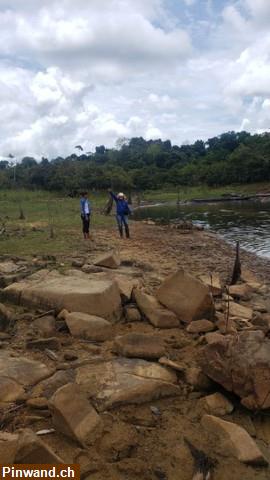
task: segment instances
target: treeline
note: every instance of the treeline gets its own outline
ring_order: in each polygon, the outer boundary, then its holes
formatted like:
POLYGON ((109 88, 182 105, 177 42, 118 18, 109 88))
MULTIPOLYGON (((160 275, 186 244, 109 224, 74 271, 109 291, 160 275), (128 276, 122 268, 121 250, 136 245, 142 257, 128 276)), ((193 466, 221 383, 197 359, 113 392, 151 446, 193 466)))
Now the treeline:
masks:
POLYGON ((139 191, 154 189, 205 184, 212 186, 226 185, 236 183, 250 183, 270 180, 270 137, 268 133, 252 135, 247 132, 243 131, 238 133, 234 132, 228 132, 209 139, 205 142, 200 139, 191 145, 173 146, 170 141, 153 140, 147 141, 142 138, 123 139, 118 149, 108 149, 103 146, 96 147, 95 152, 85 154, 80 146, 80 154, 73 154, 65 158, 60 157, 50 160, 43 158, 40 163, 31 157, 25 157, 15 166, 14 161, 0 161, 0 185, 5 188, 18 187, 63 191, 75 194, 81 190, 90 189, 102 190, 111 187, 127 191, 135 190, 139 191))

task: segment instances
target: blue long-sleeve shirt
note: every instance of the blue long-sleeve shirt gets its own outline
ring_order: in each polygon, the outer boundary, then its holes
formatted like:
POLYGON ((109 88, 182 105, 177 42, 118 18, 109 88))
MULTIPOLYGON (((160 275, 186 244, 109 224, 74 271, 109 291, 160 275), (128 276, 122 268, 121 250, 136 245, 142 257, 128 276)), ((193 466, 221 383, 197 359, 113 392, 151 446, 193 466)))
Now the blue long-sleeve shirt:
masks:
POLYGON ((89 200, 86 198, 81 198, 80 200, 80 204, 81 214, 83 215, 87 214, 91 214, 91 206, 89 200))
POLYGON ((119 198, 112 192, 110 192, 110 194, 116 203, 116 207, 117 215, 122 216, 128 215, 131 213, 127 200, 120 198, 119 198))

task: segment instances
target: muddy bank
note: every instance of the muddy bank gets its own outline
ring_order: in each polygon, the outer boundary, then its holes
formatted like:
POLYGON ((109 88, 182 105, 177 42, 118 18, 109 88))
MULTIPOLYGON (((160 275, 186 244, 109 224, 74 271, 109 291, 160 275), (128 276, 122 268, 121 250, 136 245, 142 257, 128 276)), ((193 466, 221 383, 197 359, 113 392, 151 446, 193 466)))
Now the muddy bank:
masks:
MULTIPOLYGON (((2 284, 1 299, 8 312, 2 312, 3 323, 1 329, 0 381, 12 376, 9 396, 1 399, 0 431, 15 435, 29 427, 34 432, 48 432, 38 436, 45 443, 42 447, 48 458, 48 448, 66 463, 81 463, 83 477, 92 480, 142 479, 147 480, 192 480, 194 472, 194 462, 185 438, 216 462, 212 479, 220 480, 244 478, 248 480, 269 478, 269 470, 262 459, 270 460, 270 422, 266 411, 248 409, 242 405, 240 397, 201 372, 198 362, 200 351, 207 346, 206 336, 208 331, 227 337, 221 333, 222 325, 217 326, 227 305, 223 287, 231 276, 234 262, 234 249, 211 233, 195 231, 184 232, 140 223, 131 223, 131 239, 119 239, 114 229, 95 231, 90 242, 78 241, 78 250, 70 257, 1 258, 0 265, 2 284), (206 301, 205 314, 209 317, 206 324, 195 325, 187 331, 187 323, 179 320, 179 326, 157 328, 152 324, 157 319, 174 323, 176 314, 163 306, 151 304, 151 312, 132 295, 133 287, 138 288, 151 297, 169 276, 182 268, 192 276, 219 275, 221 291, 215 299, 216 317, 212 316, 206 301), (43 317, 45 308, 35 304, 40 294, 36 288, 34 297, 25 296, 30 303, 22 303, 23 294, 16 297, 14 284, 25 285, 42 280, 43 292, 47 287, 47 302, 56 301, 49 288, 52 281, 55 289, 65 284, 73 291, 69 278, 79 279, 85 277, 101 287, 87 291, 87 295, 109 295, 115 319, 110 317, 110 309, 101 310, 107 318, 102 323, 58 311, 63 304, 53 308, 43 317), (244 428, 251 440, 248 462, 232 448, 228 449, 214 436, 210 421, 201 419, 208 414, 244 428), (81 425, 88 426, 88 431, 73 424, 66 428, 71 416, 73 398, 81 402, 81 411, 86 412, 81 425), (110 269, 101 265, 100 256, 114 248, 119 250, 121 265, 115 257, 110 269), (223 401, 215 399, 215 408, 205 409, 203 401, 216 392, 222 395, 223 401), (117 279, 122 305, 118 316, 117 293, 104 283, 104 277, 107 283, 117 279), (64 275, 65 282, 58 281, 57 274, 64 275), (70 410, 64 412, 65 404, 70 402, 70 410), (14 296, 7 295, 7 285, 14 296), (86 395, 87 405, 80 395, 86 395), (81 391, 73 387, 76 382, 81 391), (89 326, 85 335, 85 323, 89 326), (98 328, 100 336, 95 336, 98 328)), ((241 252, 242 269, 249 272, 243 285, 256 284, 246 296, 231 301, 247 309, 240 312, 253 311, 244 324, 234 319, 237 339, 248 325, 254 333, 255 319, 262 318, 262 341, 268 341, 269 329, 267 319, 270 313, 269 296, 270 263, 246 252, 241 252)), ((23 448, 16 449, 15 459, 25 459, 23 448)))

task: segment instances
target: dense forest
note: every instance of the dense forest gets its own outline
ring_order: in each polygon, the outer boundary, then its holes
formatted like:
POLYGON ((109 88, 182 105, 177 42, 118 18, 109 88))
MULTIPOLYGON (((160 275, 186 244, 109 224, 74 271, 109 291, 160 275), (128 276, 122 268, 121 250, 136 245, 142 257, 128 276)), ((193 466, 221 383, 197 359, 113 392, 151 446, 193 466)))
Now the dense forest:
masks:
POLYGON ((69 193, 75 193, 85 189, 104 189, 111 187, 128 191, 134 190, 139 191, 154 189, 205 184, 209 186, 216 186, 237 183, 246 183, 270 180, 270 133, 252 135, 247 132, 243 131, 238 133, 234 132, 224 133, 217 137, 210 138, 206 142, 199 140, 194 143, 180 146, 172 145, 170 141, 152 140, 147 141, 142 138, 122 139, 115 148, 106 149, 103 145, 96 147, 95 152, 85 154, 81 145, 74 147, 74 153, 66 158, 59 157, 50 160, 43 158, 39 163, 34 158, 27 156, 20 161, 16 162, 10 153, 10 159, 0 161, 0 185, 4 188, 21 187, 35 189, 59 190, 69 193))

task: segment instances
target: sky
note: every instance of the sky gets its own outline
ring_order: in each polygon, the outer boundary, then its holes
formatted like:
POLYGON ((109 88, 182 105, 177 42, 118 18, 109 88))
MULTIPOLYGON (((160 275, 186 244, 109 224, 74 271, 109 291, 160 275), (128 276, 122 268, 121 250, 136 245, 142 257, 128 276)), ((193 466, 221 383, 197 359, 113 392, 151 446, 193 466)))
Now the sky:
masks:
POLYGON ((198 139, 204 140, 227 131, 247 130, 253 133, 269 131, 270 125, 270 0, 24 0, 0 0, 0 159, 12 153, 18 159, 26 155, 51 158, 75 153, 74 147, 79 144, 87 151, 93 151, 96 145, 116 146, 119 139, 141 136, 147 139, 169 139, 175 144, 191 143, 198 139))

